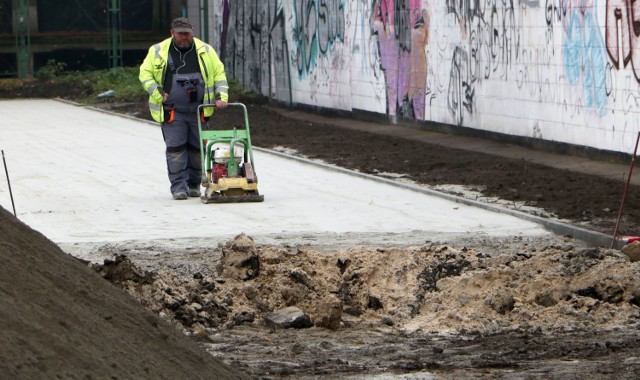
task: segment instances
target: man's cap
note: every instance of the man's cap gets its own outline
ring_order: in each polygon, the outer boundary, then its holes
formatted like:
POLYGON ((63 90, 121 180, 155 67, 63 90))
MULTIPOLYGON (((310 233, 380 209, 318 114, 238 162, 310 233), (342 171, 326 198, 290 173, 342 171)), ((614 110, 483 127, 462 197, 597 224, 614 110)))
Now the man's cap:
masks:
POLYGON ((183 17, 179 17, 179 18, 174 19, 171 24, 171 28, 174 32, 181 33, 193 33, 193 27, 189 20, 187 18, 183 17))

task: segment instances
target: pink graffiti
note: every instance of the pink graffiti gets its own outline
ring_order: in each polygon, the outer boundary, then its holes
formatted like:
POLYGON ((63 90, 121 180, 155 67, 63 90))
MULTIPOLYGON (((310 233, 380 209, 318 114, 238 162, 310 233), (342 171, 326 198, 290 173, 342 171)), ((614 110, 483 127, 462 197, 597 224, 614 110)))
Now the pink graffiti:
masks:
POLYGON ((605 36, 607 51, 610 58, 616 68, 625 67, 631 61, 636 79, 640 82, 640 1, 632 0, 608 0, 606 17, 605 36))
POLYGON ((399 106, 402 116, 424 119, 427 66, 427 60, 425 48, 428 37, 429 16, 426 10, 421 7, 420 0, 377 0, 374 4, 372 20, 372 31, 377 34, 381 58, 381 67, 385 73, 388 113, 393 116, 397 115, 399 106))

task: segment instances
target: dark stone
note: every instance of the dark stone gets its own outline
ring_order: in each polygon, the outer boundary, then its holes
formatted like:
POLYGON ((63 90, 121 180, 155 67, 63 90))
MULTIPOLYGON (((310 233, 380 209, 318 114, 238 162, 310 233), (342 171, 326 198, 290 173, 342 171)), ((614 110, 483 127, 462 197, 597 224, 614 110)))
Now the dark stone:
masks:
POLYGON ((260 261, 256 246, 252 238, 244 234, 240 234, 228 242, 222 250, 223 258, 217 268, 219 274, 227 278, 234 278, 246 281, 254 278, 258 276, 260 271, 260 261))
POLYGON ((392 318, 388 317, 383 317, 381 322, 385 325, 389 326, 393 326, 395 325, 395 321, 392 318))
POLYGON ((367 306, 369 309, 378 310, 384 308, 384 307, 382 303, 379 298, 375 296, 369 295, 368 298, 368 302, 367 306))
POLYGON ((502 296, 494 297, 488 304, 497 312, 502 315, 506 314, 514 309, 515 302, 512 295, 504 295, 502 296))
POLYGON ((239 325, 245 323, 253 323, 255 319, 255 314, 250 312, 244 311, 237 314, 233 317, 235 324, 239 325))
POLYGON ((336 265, 337 265, 339 269, 341 274, 345 274, 344 273, 349 265, 350 265, 351 261, 350 259, 338 259, 336 265))
POLYGON ((305 328, 312 327, 313 323, 308 315, 301 310, 295 307, 288 307, 286 308, 275 311, 264 316, 264 320, 268 327, 275 329, 290 328, 305 328))
POLYGON ((539 305, 543 306, 544 307, 549 307, 553 306, 557 304, 557 300, 554 299, 551 295, 547 294, 540 294, 535 297, 535 302, 539 305))
POLYGON ((289 274, 290 277, 295 281, 299 283, 312 290, 314 289, 314 286, 309 278, 307 274, 304 270, 298 268, 294 268, 296 269, 291 270, 289 274))
MULTIPOLYGON (((458 276, 463 272, 465 268, 471 267, 471 262, 461 255, 452 254, 448 254, 445 259, 445 260, 434 265, 427 267, 418 275, 418 279, 421 280, 421 286, 425 291, 432 292, 437 291, 437 281, 443 278, 458 276)), ((443 252, 446 248, 445 246, 442 250, 443 252)))
POLYGON ((636 294, 629 302, 634 305, 640 307, 640 295, 638 294, 636 294))
POLYGON ((355 316, 360 316, 363 314, 363 310, 361 308, 353 306, 349 306, 344 309, 344 313, 355 316))
POLYGON ((580 296, 593 298, 598 300, 602 300, 601 296, 598 293, 593 287, 589 287, 582 289, 580 289, 575 293, 580 296))

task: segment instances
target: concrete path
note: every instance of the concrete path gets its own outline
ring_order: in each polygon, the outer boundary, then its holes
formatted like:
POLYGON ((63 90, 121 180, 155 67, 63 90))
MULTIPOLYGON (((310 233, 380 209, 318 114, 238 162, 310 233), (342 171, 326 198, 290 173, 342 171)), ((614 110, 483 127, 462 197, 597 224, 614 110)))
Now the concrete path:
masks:
MULTIPOLYGON (((421 241, 440 234, 471 234, 491 236, 523 235, 540 236, 550 233, 537 224, 508 215, 496 213, 341 172, 337 172, 265 152, 255 152, 256 170, 260 180, 259 188, 266 202, 245 204, 202 204, 198 198, 175 202, 170 195, 161 133, 157 125, 105 113, 53 100, 0 100, 0 148, 5 152, 18 218, 56 242, 99 242, 153 239, 199 238, 212 237, 227 239, 239 233, 283 239, 308 236, 315 241, 323 235, 341 238, 348 234, 363 242, 382 237, 389 243, 404 243, 408 235, 421 241)), ((7 183, 3 175, 0 184, 0 206, 12 211, 7 183)))

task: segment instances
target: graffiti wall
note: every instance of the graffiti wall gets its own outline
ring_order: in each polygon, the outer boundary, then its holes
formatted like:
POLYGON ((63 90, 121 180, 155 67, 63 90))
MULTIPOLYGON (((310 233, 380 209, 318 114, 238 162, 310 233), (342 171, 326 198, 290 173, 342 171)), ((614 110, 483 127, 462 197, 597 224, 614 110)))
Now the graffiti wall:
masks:
POLYGON ((210 2, 211 42, 223 58, 229 75, 237 79, 244 87, 289 104, 301 104, 349 111, 362 110, 388 116, 391 129, 395 120, 410 119, 439 122, 487 131, 566 143, 619 152, 632 152, 640 125, 640 49, 635 45, 640 43, 640 1, 625 0, 215 0, 210 2))

